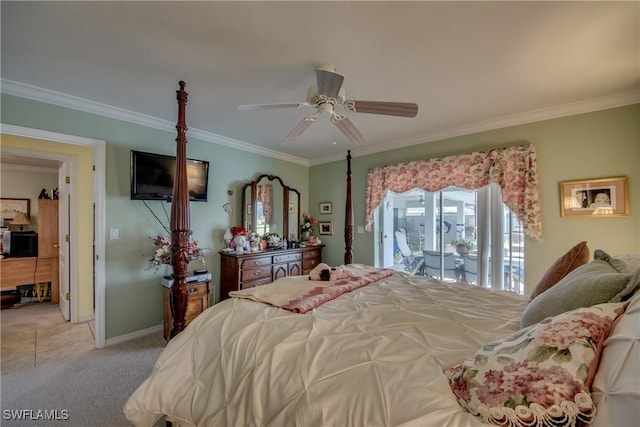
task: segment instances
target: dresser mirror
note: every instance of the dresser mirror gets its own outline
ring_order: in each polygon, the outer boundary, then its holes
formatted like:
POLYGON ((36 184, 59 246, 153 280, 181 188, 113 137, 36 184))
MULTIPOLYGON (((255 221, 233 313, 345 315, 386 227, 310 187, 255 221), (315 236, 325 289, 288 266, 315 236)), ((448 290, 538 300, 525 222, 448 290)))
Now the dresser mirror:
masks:
POLYGON ((300 192, 288 186, 277 176, 264 174, 243 186, 242 201, 242 217, 244 226, 248 231, 252 231, 262 236, 268 233, 276 233, 281 237, 289 239, 292 234, 298 239, 300 207, 300 192))

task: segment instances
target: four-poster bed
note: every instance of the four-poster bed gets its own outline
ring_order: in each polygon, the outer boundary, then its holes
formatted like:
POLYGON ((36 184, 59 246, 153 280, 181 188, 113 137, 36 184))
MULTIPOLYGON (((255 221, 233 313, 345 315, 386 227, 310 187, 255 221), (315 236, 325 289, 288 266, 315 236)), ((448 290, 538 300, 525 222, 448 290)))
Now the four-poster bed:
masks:
MULTIPOLYGON (((123 412, 136 426, 153 426, 161 417, 176 426, 409 426, 458 427, 497 424, 516 426, 547 425, 560 426, 592 421, 594 426, 629 425, 637 420, 640 401, 638 382, 640 292, 635 292, 640 274, 639 254, 618 259, 602 256, 586 265, 612 269, 629 281, 625 288, 627 302, 613 301, 568 311, 527 326, 521 325, 521 317, 535 301, 526 296, 354 264, 352 251, 353 229, 351 198, 351 153, 347 157, 347 187, 345 209, 345 266, 335 270, 342 276, 329 282, 309 280, 315 274, 282 278, 270 284, 231 293, 232 297, 206 310, 183 330, 174 323, 174 335, 156 363, 151 374, 127 401, 123 412)), ((188 231, 188 209, 176 208, 176 241, 177 250, 188 231)), ((174 308, 179 317, 181 292, 176 292, 174 308)), ((178 133, 186 127, 180 119, 178 133)), ((179 268, 183 258, 174 258, 179 268)), ((563 287, 562 280, 554 287, 563 287)))

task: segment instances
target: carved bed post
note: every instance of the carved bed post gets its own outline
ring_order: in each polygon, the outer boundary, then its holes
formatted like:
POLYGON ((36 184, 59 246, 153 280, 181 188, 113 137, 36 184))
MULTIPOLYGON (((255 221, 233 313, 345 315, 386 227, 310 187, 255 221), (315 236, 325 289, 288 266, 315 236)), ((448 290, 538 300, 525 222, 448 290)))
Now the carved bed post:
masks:
POLYGON ((186 147, 187 142, 186 133, 187 129, 185 117, 185 112, 188 95, 185 91, 185 82, 179 81, 180 90, 176 91, 178 104, 178 120, 176 125, 177 133, 176 141, 177 145, 175 176, 173 190, 170 222, 171 234, 171 261, 173 269, 173 284, 171 288, 171 310, 173 317, 173 323, 170 338, 174 337, 184 329, 188 302, 188 294, 186 281, 189 258, 188 249, 188 241, 192 232, 190 228, 190 211, 187 176, 186 147))
POLYGON ((351 264, 353 260, 352 246, 353 242, 353 214, 351 188, 351 157, 350 150, 348 150, 347 161, 347 180, 346 195, 345 218, 345 245, 344 264, 351 264))

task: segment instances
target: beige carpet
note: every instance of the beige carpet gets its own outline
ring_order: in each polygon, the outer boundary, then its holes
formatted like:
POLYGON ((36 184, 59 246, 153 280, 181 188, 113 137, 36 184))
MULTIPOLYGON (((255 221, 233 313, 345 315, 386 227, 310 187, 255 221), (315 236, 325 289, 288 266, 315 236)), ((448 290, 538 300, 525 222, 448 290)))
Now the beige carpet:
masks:
POLYGON ((33 308, 24 306, 16 309, 2 310, 2 347, 1 406, 2 418, 0 422, 2 426, 16 426, 115 427, 132 425, 124 418, 122 409, 127 399, 149 374, 165 343, 161 333, 133 340, 99 350, 94 348, 93 328, 91 322, 73 325, 64 321, 59 313, 43 305, 33 308))

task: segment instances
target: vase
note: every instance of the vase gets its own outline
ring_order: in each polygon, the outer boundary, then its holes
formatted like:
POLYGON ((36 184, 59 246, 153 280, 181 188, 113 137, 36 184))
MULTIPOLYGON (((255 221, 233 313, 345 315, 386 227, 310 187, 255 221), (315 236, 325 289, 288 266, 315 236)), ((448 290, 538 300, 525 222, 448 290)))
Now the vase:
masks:
POLYGON ((456 252, 460 255, 465 255, 469 254, 469 248, 466 246, 462 245, 458 245, 457 247, 456 245, 456 252))
POLYGON ((242 235, 238 235, 234 236, 233 241, 235 245, 235 251, 238 252, 243 252, 246 248, 247 244, 247 240, 246 236, 242 235))
POLYGON ((304 232, 302 232, 302 241, 308 241, 310 236, 310 232, 306 231, 304 232))

